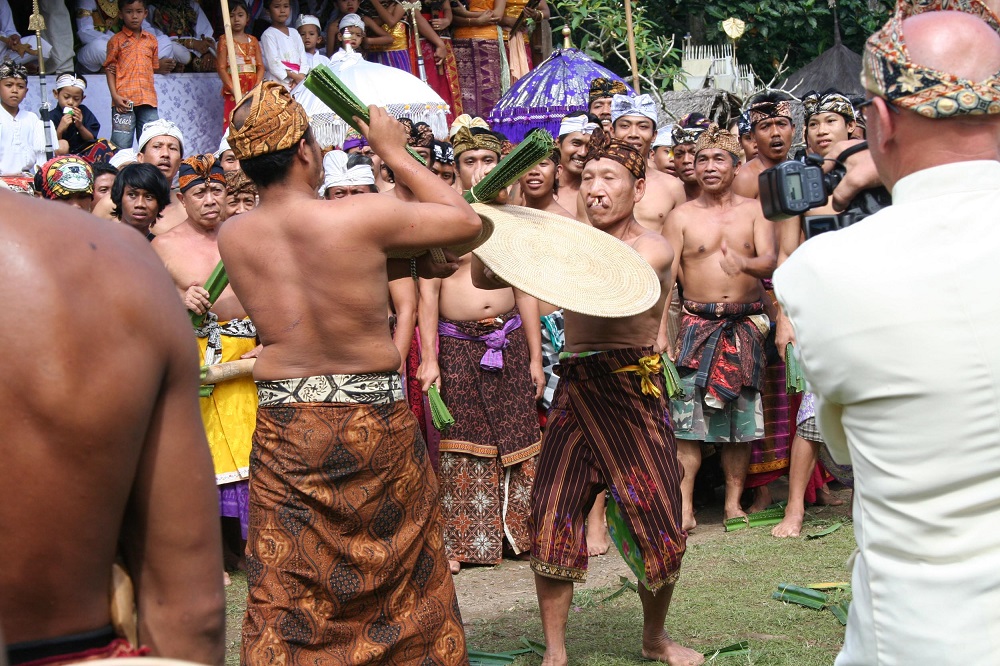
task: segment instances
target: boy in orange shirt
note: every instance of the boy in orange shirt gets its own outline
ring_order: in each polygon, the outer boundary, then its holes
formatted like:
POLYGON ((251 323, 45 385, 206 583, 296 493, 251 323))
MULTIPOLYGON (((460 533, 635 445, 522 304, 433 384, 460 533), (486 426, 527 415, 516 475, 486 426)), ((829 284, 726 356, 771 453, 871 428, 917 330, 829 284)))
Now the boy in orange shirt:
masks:
POLYGON ((150 33, 142 30, 142 23, 148 15, 146 0, 118 0, 119 14, 123 24, 122 29, 112 37, 108 44, 106 60, 104 64, 113 104, 111 141, 119 148, 129 148, 133 145, 133 134, 141 134, 144 124, 158 119, 157 102, 153 74, 159 65, 157 39, 150 33))

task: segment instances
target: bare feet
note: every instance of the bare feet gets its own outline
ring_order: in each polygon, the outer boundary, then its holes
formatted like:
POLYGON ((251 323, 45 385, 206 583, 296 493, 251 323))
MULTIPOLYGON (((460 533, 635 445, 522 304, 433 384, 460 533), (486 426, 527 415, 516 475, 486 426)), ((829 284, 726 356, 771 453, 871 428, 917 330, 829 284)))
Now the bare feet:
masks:
POLYGON ((456 575, 460 572, 461 564, 458 560, 449 560, 448 563, 451 574, 456 575))
POLYGON ((224 575, 223 580, 224 586, 230 586, 232 582, 228 573, 224 571, 224 575))
POLYGON ((786 507, 784 519, 772 529, 772 536, 780 538, 796 537, 800 536, 804 515, 801 513, 790 513, 786 507))
POLYGON ((609 550, 611 543, 609 532, 604 520, 600 521, 594 521, 588 524, 586 536, 586 541, 588 549, 588 555, 591 557, 604 555, 609 550))
POLYGON ((692 511, 684 513, 682 521, 682 529, 687 532, 694 530, 697 524, 693 510, 692 511))
POLYGON ((831 492, 825 483, 822 487, 817 490, 816 497, 816 505, 837 506, 842 506, 845 502, 838 498, 831 492))
POLYGON ((642 656, 647 659, 664 662, 673 666, 695 666, 705 663, 704 655, 696 651, 682 646, 670 639, 664 630, 657 639, 650 640, 643 638, 642 656))
POLYGON ((547 648, 542 658, 541 666, 568 666, 568 658, 564 648, 558 651, 547 648))
POLYGON ((724 520, 729 520, 735 518, 739 518, 747 516, 747 512, 744 512, 738 505, 734 507, 726 507, 724 510, 724 520))
POLYGON ((767 485, 754 488, 754 501, 748 509, 747 513, 754 513, 762 511, 772 504, 772 495, 767 485))

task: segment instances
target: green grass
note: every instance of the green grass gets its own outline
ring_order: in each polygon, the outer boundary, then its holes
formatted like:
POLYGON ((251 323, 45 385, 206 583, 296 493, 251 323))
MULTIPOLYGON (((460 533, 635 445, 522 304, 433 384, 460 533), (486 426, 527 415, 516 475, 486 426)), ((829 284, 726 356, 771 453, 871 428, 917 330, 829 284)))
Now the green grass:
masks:
MULTIPOLYGON (((844 629, 829 611, 816 611, 770 599, 779 582, 802 584, 850 581, 845 562, 854 547, 852 524, 847 520, 843 528, 820 539, 773 539, 768 528, 758 528, 729 533, 708 534, 689 545, 666 625, 675 640, 703 652, 750 640, 750 655, 717 659, 724 666, 830 666, 843 642, 844 629)), ((629 666, 645 663, 640 657, 641 607, 637 594, 630 590, 610 601, 602 601, 619 588, 578 589, 570 612, 567 639, 571 663, 586 666, 629 666)), ((490 617, 468 621, 466 628, 469 647, 482 651, 503 652, 521 648, 520 636, 543 640, 536 602, 532 595, 497 610, 490 617)), ((236 573, 228 590, 228 643, 227 664, 238 664, 239 626, 246 597, 245 576, 236 573)), ((836 520, 807 521, 802 534, 815 533, 836 520)), ((515 666, 536 666, 541 660, 536 655, 518 657, 515 666)), ((517 576, 531 576, 519 569, 517 576)), ((461 574, 455 584, 462 586, 461 574)), ((501 577, 504 568, 495 571, 501 577)))

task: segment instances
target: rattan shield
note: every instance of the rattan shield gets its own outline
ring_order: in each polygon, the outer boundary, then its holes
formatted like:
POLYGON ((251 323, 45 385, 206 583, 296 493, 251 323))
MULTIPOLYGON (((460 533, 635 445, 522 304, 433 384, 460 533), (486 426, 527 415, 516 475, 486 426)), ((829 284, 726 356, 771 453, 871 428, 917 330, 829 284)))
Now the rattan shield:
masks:
POLYGON ((484 222, 491 219, 494 229, 491 238, 474 252, 492 272, 513 286, 543 301, 570 311, 595 317, 618 318, 636 315, 653 307, 660 297, 661 289, 655 270, 633 248, 610 235, 583 223, 561 216, 520 206, 472 204, 484 222))

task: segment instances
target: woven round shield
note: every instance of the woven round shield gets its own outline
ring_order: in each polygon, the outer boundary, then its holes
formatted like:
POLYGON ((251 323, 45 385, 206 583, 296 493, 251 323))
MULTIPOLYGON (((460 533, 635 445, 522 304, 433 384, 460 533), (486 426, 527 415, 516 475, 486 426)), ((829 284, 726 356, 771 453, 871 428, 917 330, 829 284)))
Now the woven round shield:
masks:
MULTIPOLYGON (((489 239, 494 231, 494 227, 492 221, 481 217, 482 225, 482 229, 478 237, 468 243, 444 248, 458 256, 466 255, 479 247, 489 239)), ((425 254, 428 250, 422 249, 417 250, 393 250, 388 252, 387 256, 392 259, 408 259, 425 254)), ((443 253, 439 255, 436 249, 431 251, 435 262, 444 263, 443 253)))
POLYGON ((647 311, 657 303, 662 291, 657 274, 641 255, 628 245, 608 234, 583 223, 558 215, 519 206, 472 204, 484 222, 491 219, 494 229, 490 239, 473 252, 490 270, 509 284, 547 303, 584 315, 607 318, 629 317, 647 311))

